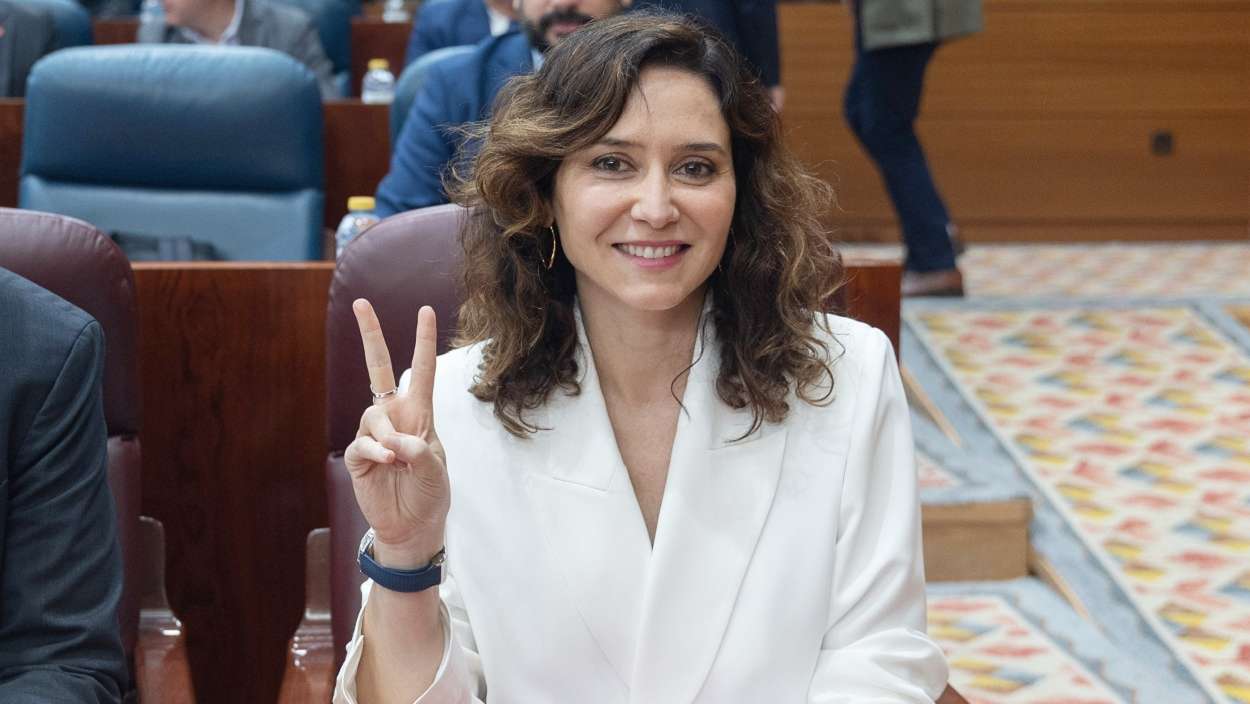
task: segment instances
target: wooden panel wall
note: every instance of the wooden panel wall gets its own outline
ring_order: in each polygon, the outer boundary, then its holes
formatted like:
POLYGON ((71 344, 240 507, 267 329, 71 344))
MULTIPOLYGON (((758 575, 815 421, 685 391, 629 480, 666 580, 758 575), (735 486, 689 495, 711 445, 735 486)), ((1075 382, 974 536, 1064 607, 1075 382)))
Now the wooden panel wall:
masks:
MULTIPOLYGON (((1250 214, 1250 6, 1224 0, 1122 0, 986 0, 986 32, 942 47, 931 64, 919 130, 939 186, 968 239, 1246 238, 1250 214), (1151 153, 1152 140, 1158 133, 1170 133, 1174 149, 1168 156, 1151 153)), ((852 25, 845 7, 823 4, 790 4, 782 6, 783 78, 789 93, 784 119, 790 144, 838 188, 841 211, 830 218, 847 239, 895 239, 893 215, 878 176, 841 119, 841 93, 853 60, 852 25)))

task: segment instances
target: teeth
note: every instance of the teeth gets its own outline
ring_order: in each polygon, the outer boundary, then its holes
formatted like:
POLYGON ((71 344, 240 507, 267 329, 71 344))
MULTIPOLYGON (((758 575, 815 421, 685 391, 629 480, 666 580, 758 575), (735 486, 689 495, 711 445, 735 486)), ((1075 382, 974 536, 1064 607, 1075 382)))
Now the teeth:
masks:
POLYGON ((632 256, 648 259, 656 259, 671 256, 677 253, 681 246, 673 245, 660 247, 629 245, 631 244, 620 244, 620 248, 628 254, 632 256))

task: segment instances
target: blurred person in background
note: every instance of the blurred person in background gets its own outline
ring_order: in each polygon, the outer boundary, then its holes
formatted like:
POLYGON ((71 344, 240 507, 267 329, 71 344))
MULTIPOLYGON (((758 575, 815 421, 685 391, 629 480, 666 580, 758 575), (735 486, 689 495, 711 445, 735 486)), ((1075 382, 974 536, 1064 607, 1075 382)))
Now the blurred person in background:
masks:
POLYGON ((27 78, 34 63, 40 58, 56 48, 56 34, 51 16, 37 7, 11 0, 0 0, 0 97, 25 97, 27 78))
POLYGON ((136 15, 139 9, 139 3, 135 0, 78 0, 80 4, 95 18, 109 18, 128 17, 136 15))
POLYGON ((515 16, 513 0, 427 0, 419 6, 405 56, 405 67, 428 52, 442 48, 475 44, 488 37, 501 35, 512 29, 515 16))
POLYGON ((779 111, 784 107, 785 92, 781 82, 779 41, 777 19, 777 0, 638 0, 638 9, 650 7, 692 16, 700 19, 721 32, 758 73, 762 82, 767 88, 774 107, 779 111))
POLYGON ((322 46, 314 24, 308 15, 298 8, 270 0, 162 0, 164 11, 164 23, 140 25, 138 41, 142 43, 170 43, 261 47, 273 49, 289 55, 310 69, 316 78, 323 100, 341 97, 333 81, 333 67, 322 46))
POLYGON ((982 27, 981 0, 852 0, 851 9, 855 22, 855 61, 843 100, 846 121, 877 166, 900 221, 906 252, 902 290, 904 296, 963 296, 963 280, 956 263, 958 234, 935 184, 914 126, 919 112, 926 68, 941 42, 980 31, 982 27))
POLYGON ((116 616, 124 581, 113 501, 107 481, 107 432, 103 406, 104 340, 101 326, 82 310, 10 271, 0 268, 0 703, 100 704, 119 701, 129 679, 116 616))
MULTIPOLYGON (((376 197, 376 212, 381 218, 408 210, 449 202, 443 187, 443 178, 464 141, 458 128, 488 118, 497 93, 511 77, 532 72, 540 66, 546 51, 583 25, 618 13, 630 5, 630 0, 514 0, 521 29, 483 40, 468 54, 450 57, 431 65, 415 96, 407 118, 393 148, 389 172, 379 185, 376 197)), ((474 144, 466 144, 462 155, 466 161, 472 157, 474 144)))

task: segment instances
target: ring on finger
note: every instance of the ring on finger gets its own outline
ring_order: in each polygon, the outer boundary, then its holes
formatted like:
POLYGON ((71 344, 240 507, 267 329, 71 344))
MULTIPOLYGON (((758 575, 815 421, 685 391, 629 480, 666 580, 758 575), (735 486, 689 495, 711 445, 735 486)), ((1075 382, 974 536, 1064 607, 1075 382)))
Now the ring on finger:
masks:
POLYGON ((377 392, 373 390, 372 386, 369 387, 374 401, 380 401, 396 394, 398 390, 398 387, 394 387, 388 391, 382 392, 377 392))

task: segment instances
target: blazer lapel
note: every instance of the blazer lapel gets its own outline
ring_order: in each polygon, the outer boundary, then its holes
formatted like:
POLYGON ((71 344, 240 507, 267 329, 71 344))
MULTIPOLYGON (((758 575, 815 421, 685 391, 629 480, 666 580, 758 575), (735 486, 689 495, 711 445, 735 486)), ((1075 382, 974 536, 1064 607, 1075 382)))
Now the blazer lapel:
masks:
POLYGON ((550 430, 541 430, 533 437, 536 469, 527 479, 528 493, 541 528, 573 603, 598 645, 627 690, 634 660, 645 580, 651 555, 649 539, 626 469, 621 459, 579 316, 581 393, 571 397, 555 391, 539 424, 550 430))
POLYGON ((686 410, 680 416, 642 604, 642 619, 632 679, 631 701, 641 703, 662 701, 695 701, 715 658, 776 491, 785 448, 786 428, 767 425, 745 440, 728 442, 743 435, 752 423, 750 411, 729 409, 716 395, 715 382, 719 369, 719 350, 709 316, 705 315, 703 332, 683 401, 686 410))

